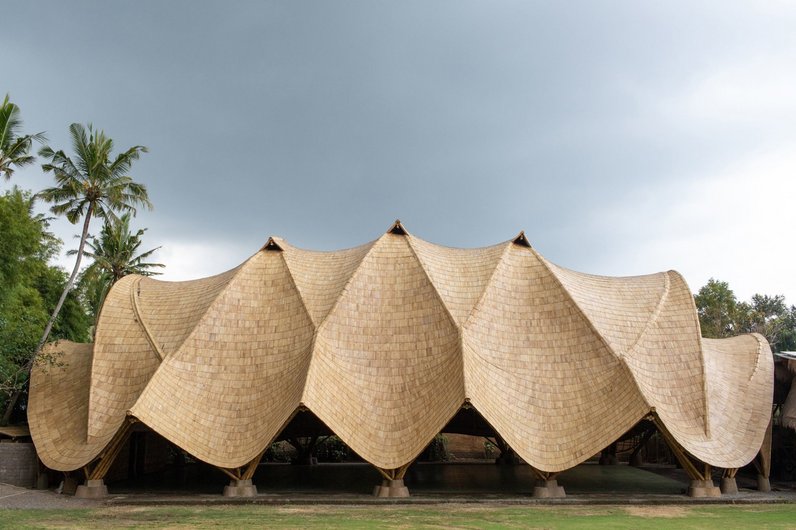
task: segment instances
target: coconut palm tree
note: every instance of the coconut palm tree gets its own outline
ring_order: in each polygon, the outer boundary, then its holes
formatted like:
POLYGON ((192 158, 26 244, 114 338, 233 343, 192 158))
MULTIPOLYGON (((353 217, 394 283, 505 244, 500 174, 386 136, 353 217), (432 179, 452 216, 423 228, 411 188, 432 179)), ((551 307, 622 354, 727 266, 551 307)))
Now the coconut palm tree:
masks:
MULTIPOLYGON (((84 255, 93 259, 93 263, 81 273, 81 282, 85 290, 86 297, 91 307, 92 314, 96 316, 109 289, 117 281, 128 274, 136 274, 150 276, 161 274, 152 269, 163 268, 164 264, 145 261, 161 247, 138 253, 142 243, 142 237, 147 229, 140 229, 133 233, 130 228, 131 215, 127 211, 115 221, 109 220, 104 224, 99 237, 95 237, 85 242, 89 250, 84 250, 84 255)), ((78 251, 71 251, 67 254, 74 255, 78 251)))
POLYGON ((34 158, 29 152, 33 141, 44 142, 46 138, 43 133, 19 136, 22 124, 19 107, 9 101, 9 96, 7 93, 0 107, 0 174, 5 180, 9 180, 13 173, 15 167, 20 167, 32 163, 34 158))
MULTIPOLYGON (((64 215, 73 225, 83 220, 82 232, 73 270, 47 324, 35 351, 23 369, 28 374, 41 349, 48 339, 50 332, 67 295, 74 284, 82 259, 91 221, 95 216, 107 220, 117 220, 117 213, 131 212, 134 216, 138 205, 152 208, 145 186, 134 181, 128 174, 132 165, 147 149, 143 146, 135 146, 113 157, 113 141, 102 131, 94 131, 90 124, 87 128, 76 122, 69 127, 73 150, 75 154, 74 161, 61 150, 56 151, 45 145, 38 155, 49 161, 41 166, 44 171, 53 173, 56 186, 42 190, 36 196, 53 204, 50 211, 57 215, 64 215)), ((21 391, 12 396, 2 420, 3 424, 8 421, 19 397, 21 391)))

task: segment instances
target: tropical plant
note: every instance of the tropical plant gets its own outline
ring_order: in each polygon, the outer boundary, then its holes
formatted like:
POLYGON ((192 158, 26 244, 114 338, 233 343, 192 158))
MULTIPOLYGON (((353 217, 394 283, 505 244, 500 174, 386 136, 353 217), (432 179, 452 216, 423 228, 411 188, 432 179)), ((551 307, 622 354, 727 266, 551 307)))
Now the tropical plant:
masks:
MULTIPOLYGON (((40 214, 34 214, 32 195, 15 187, 0 196, 0 297, 0 407, 4 407, 12 395, 24 389, 27 379, 24 367, 35 348, 50 313, 62 291, 66 281, 66 272, 47 263, 59 250, 61 242, 48 231, 48 219, 40 214)), ((90 339, 90 320, 73 291, 67 298, 52 331, 53 338, 65 338, 75 341, 84 341, 90 339)), ((48 361, 58 363, 57 355, 53 355, 48 361)))
MULTIPOLYGON (((152 269, 163 268, 163 264, 146 261, 159 247, 139 253, 145 229, 140 229, 133 233, 130 228, 131 215, 128 211, 115 220, 107 219, 99 235, 87 241, 88 250, 84 250, 84 255, 93 259, 93 263, 82 272, 80 282, 83 294, 91 313, 96 317, 107 293, 114 283, 126 275, 133 274, 151 276, 161 274, 152 269)), ((74 250, 67 253, 71 255, 77 254, 74 250)))
MULTIPOLYGON (((24 367, 27 375, 41 349, 47 340, 60 310, 76 279, 82 259, 91 221, 94 216, 107 220, 118 218, 117 213, 131 212, 135 214, 137 205, 151 208, 146 187, 134 181, 128 174, 134 161, 147 149, 143 146, 134 146, 113 157, 113 140, 102 131, 94 131, 90 124, 87 128, 74 122, 69 128, 75 157, 74 161, 61 150, 56 151, 47 145, 39 151, 39 156, 49 161, 41 166, 44 171, 53 173, 56 186, 42 190, 37 196, 53 204, 50 211, 57 215, 64 215, 74 225, 82 219, 83 225, 74 268, 50 317, 35 350, 24 367)), ((7 422, 21 392, 17 392, 9 401, 2 421, 7 422)))
POLYGON ((34 157, 29 154, 33 141, 44 142, 46 138, 43 133, 39 133, 28 135, 19 135, 22 124, 19 107, 10 101, 8 93, 0 106, 0 175, 7 180, 11 178, 15 167, 21 167, 33 162, 34 157))
POLYGON ((734 293, 728 283, 710 278, 694 297, 703 336, 709 338, 720 338, 738 335, 739 304, 734 293))

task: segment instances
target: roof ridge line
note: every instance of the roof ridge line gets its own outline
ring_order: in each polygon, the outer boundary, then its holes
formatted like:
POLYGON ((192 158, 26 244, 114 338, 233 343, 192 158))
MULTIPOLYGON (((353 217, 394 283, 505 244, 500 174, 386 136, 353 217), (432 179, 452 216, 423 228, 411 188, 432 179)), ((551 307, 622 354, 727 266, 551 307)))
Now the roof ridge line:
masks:
POLYGON ((702 392, 704 403, 705 425, 705 433, 708 438, 711 438, 709 401, 708 395, 706 365, 705 355, 701 332, 701 327, 696 306, 695 299, 684 277, 677 270, 670 270, 666 272, 667 277, 671 274, 676 275, 682 282, 689 294, 688 298, 690 303, 690 315, 696 327, 698 337, 697 345, 699 350, 702 387, 702 392))
POLYGON ((461 325, 459 325, 439 292, 424 263, 411 242, 415 237, 408 234, 406 235, 407 245, 420 266, 424 276, 431 286, 433 291, 456 329, 457 334, 459 338, 460 346, 462 346, 462 332, 461 325))
POLYGON ((660 298, 655 308, 639 334, 627 350, 627 354, 634 352, 644 337, 651 326, 656 323, 668 298, 671 287, 671 281, 668 272, 662 272, 664 280, 664 287, 660 298))
MULTIPOLYGON (((362 263, 371 253, 376 244, 384 235, 377 239, 365 244, 370 246, 359 261, 356 267, 345 283, 343 287, 338 294, 332 305, 323 318, 318 324, 316 330, 316 336, 322 326, 334 311, 356 275, 357 275, 361 268, 362 263)), ((313 352, 314 350, 314 339, 313 341, 313 352)))
MULTIPOLYGON (((196 330, 200 325, 209 312, 211 308, 213 308, 223 294, 227 291, 229 287, 247 267, 256 256, 263 252, 262 250, 258 250, 257 252, 248 258, 235 269, 231 269, 235 271, 235 272, 222 288, 218 292, 211 302, 206 307, 202 313, 196 321, 196 323, 189 333, 185 337, 182 342, 174 348, 171 356, 175 355, 180 352, 184 344, 195 334, 196 330)), ((142 391, 142 395, 149 384, 149 382, 142 391)))
POLYGON ((573 305, 592 331, 593 331, 605 348, 619 360, 623 370, 625 370, 635 385, 638 392, 644 402, 648 407, 652 407, 641 389, 637 380, 625 361, 623 356, 618 355, 616 351, 610 345, 607 340, 599 330, 589 316, 575 299, 557 275, 552 268, 550 263, 536 251, 532 246, 528 248, 554 280, 559 287, 564 293, 566 297, 573 305))
POLYGON ((137 300, 137 296, 140 296, 140 284, 143 276, 136 275, 137 277, 131 283, 130 293, 131 303, 136 322, 137 322, 142 329, 148 342, 153 349, 160 362, 164 361, 165 356, 161 348, 157 345, 147 324, 143 318, 137 300))
POLYGON ((484 285, 484 287, 478 298, 467 316, 464 320, 461 327, 463 332, 468 322, 469 322, 476 310, 482 302, 486 292, 492 284, 496 271, 504 259, 506 254, 511 246, 515 244, 514 239, 503 242, 504 247, 500 254, 500 256, 496 261, 495 265, 484 285))
MULTIPOLYGON (((298 296, 301 306, 313 328, 312 335, 308 351, 307 369, 303 376, 303 383, 300 394, 299 401, 300 406, 304 401, 308 378, 314 357, 316 341, 318 336, 318 331, 320 327, 320 323, 316 323, 311 312, 309 310, 301 290, 298 286, 292 270, 287 259, 288 247, 295 248, 290 244, 283 240, 283 245, 280 245, 270 237, 268 243, 263 247, 262 251, 273 251, 278 249, 278 253, 288 273, 289 280, 298 296), (267 248, 272 242, 276 248, 267 248)), ((299 407, 297 407, 289 418, 274 436, 278 436, 291 420, 299 411, 299 407)), ((273 443, 272 439, 269 444, 273 443)))
MULTIPOLYGON (((313 333, 313 347, 314 345, 314 339, 319 325, 314 322, 312 314, 309 310, 300 288, 299 288, 289 264, 286 258, 287 250, 275 242, 273 243, 279 250, 279 255, 288 273, 288 276, 293 287, 298 295, 301 305, 314 328, 313 333)), ((264 246, 263 251, 273 251, 277 249, 267 249, 264 246)), ((270 244, 273 239, 269 239, 270 244)))

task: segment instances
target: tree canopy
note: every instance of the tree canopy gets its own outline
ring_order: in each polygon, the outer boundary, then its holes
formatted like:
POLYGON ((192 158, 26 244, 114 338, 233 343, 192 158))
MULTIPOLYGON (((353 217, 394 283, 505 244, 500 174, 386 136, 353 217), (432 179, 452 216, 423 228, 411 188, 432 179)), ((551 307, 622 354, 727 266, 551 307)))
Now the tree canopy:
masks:
POLYGON ((787 306, 783 295, 771 295, 757 294, 753 295, 750 302, 739 302, 727 283, 712 278, 694 295, 703 336, 710 338, 719 338, 732 336, 744 333, 759 333, 766 337, 774 351, 796 350, 796 306, 787 306))
MULTIPOLYGON (((61 242, 49 232, 46 218, 33 212, 34 201, 29 193, 21 191, 15 187, 0 196, 0 233, 4 235, 0 240, 0 404, 4 404, 10 396, 23 388, 27 380, 27 375, 23 369, 36 345, 42 330, 66 283, 66 274, 60 269, 47 263, 59 251, 61 242)), ((52 339, 65 338, 80 342, 90 340, 89 328, 91 321, 75 293, 70 292, 53 327, 52 339)))
MULTIPOLYGON (((102 131, 95 131, 91 125, 87 127, 74 122, 69 128, 74 154, 74 160, 62 150, 55 150, 45 145, 38 154, 48 161, 42 165, 43 171, 53 173, 56 185, 41 191, 37 196, 53 204, 49 211, 57 215, 64 215, 73 225, 83 220, 81 236, 74 267, 62 290, 49 319, 45 325, 41 337, 29 357, 23 369, 27 376, 42 348, 47 341, 78 274, 92 218, 96 216, 108 220, 116 220, 118 213, 131 212, 135 214, 137 206, 152 207, 145 186, 134 181, 128 174, 132 165, 147 149, 143 146, 134 146, 114 156, 113 151, 114 147, 113 140, 102 131)), ((7 423, 20 395, 18 390, 9 400, 2 421, 7 423)))
POLYGON ((0 107, 0 176, 9 180, 13 174, 15 168, 33 163, 35 158, 30 153, 33 141, 45 141, 46 139, 43 133, 38 133, 27 135, 21 135, 22 122, 19 107, 10 101, 9 95, 6 95, 0 107))
MULTIPOLYGON (((90 312, 95 320, 107 292, 114 283, 126 275, 133 274, 148 276, 160 274, 152 269, 163 268, 163 263, 146 262, 159 247, 145 251, 139 251, 146 228, 132 232, 130 226, 131 217, 129 211, 115 220, 106 220, 98 237, 94 237, 87 241, 88 250, 84 254, 94 261, 81 274, 79 282, 81 291, 90 312)), ((74 254, 75 250, 68 253, 74 254)))

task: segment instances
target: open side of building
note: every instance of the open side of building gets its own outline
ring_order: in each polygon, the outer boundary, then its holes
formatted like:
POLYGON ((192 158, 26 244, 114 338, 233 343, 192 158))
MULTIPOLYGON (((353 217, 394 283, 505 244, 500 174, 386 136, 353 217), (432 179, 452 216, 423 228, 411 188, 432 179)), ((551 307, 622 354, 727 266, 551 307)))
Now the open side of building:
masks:
POLYGON ((757 457, 761 476, 768 477, 766 444, 773 392, 773 363, 769 345, 759 334, 719 340, 702 339, 692 294, 681 276, 673 271, 637 277, 611 278, 577 273, 550 263, 534 250, 523 234, 505 243, 479 249, 456 249, 436 245, 411 236, 398 221, 380 239, 357 248, 330 252, 303 251, 276 237, 239 267, 214 277, 186 282, 165 282, 138 276, 123 277, 110 291, 101 312, 94 344, 54 343, 48 347, 63 354, 63 367, 37 367, 32 375, 29 414, 30 431, 44 465, 64 472, 83 468, 87 481, 81 495, 104 494, 103 478, 135 422, 142 423, 194 457, 222 469, 232 479, 227 495, 254 495, 251 479, 264 452, 300 410, 311 411, 352 449, 381 472, 385 482, 374 491, 381 496, 409 495, 402 481, 410 464, 463 407, 475 409, 513 450, 536 471, 539 496, 563 496, 555 475, 588 459, 646 418, 653 421, 691 477, 693 495, 718 495, 711 479, 711 466, 725 469, 725 479, 757 457))

